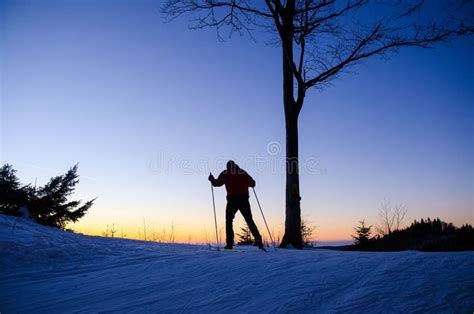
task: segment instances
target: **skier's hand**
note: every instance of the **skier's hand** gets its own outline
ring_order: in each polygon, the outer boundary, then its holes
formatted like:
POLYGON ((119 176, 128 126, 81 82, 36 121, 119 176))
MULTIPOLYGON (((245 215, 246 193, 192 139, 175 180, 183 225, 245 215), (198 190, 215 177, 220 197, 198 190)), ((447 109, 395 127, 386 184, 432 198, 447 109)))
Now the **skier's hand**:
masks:
POLYGON ((214 176, 212 174, 211 172, 208 178, 209 181, 212 182, 215 180, 214 176))

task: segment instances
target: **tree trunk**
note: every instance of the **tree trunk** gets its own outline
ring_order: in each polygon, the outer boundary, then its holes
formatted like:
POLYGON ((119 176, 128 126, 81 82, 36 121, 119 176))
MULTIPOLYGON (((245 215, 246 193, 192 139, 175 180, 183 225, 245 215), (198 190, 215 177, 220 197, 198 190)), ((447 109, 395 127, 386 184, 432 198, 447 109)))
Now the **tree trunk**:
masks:
POLYGON ((299 173, 298 150, 298 132, 297 117, 287 117, 286 120, 286 182, 286 210, 285 233, 280 247, 287 247, 289 244, 296 248, 302 248, 303 244, 301 232, 301 213, 300 202, 301 198, 299 192, 299 173))
POLYGON ((289 244, 296 248, 303 248, 303 243, 301 233, 301 216, 299 186, 298 142, 298 118, 300 106, 296 104, 294 97, 294 76, 292 68, 293 56, 293 35, 294 1, 288 1, 286 14, 283 18, 282 29, 281 29, 283 68, 283 98, 285 114, 286 132, 286 209, 285 232, 280 247, 287 247, 289 244))

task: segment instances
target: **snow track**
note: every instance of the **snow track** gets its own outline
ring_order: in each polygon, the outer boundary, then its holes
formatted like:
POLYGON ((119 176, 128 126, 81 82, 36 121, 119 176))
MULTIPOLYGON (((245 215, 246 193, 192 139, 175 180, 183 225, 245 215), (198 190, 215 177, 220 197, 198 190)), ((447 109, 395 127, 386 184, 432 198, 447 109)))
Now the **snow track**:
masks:
POLYGON ((49 228, 16 218, 0 215, 0 311, 4 313, 23 312, 80 312, 87 313, 101 311, 179 313, 220 313, 305 312, 309 313, 426 312, 444 312, 471 313, 474 309, 474 252, 444 253, 399 252, 389 253, 344 252, 325 250, 280 250, 266 254, 253 247, 243 249, 244 253, 228 254, 211 251, 205 246, 161 244, 148 242, 85 236, 49 228))

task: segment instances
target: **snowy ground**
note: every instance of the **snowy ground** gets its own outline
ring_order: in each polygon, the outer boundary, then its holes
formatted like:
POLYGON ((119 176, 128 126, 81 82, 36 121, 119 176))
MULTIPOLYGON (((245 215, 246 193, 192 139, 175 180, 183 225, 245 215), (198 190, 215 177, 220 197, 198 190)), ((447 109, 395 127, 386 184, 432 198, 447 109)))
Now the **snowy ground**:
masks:
POLYGON ((403 252, 397 253, 366 253, 323 250, 281 250, 265 253, 250 247, 239 253, 214 252, 203 246, 181 245, 168 245, 128 240, 84 236, 48 228, 17 218, 0 215, 0 313, 27 312, 31 313, 46 312, 94 312, 101 311, 173 313, 178 312, 224 312, 228 313, 295 312, 323 313, 328 312, 443 312, 472 313, 474 309, 474 252, 440 253, 403 252))

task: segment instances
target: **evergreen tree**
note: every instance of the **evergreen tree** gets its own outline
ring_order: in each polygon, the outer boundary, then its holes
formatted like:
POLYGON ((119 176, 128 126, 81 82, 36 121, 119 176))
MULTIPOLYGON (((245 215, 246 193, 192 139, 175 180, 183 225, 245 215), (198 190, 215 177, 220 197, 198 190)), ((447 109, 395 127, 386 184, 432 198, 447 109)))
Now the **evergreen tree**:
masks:
POLYGON ((75 222, 79 219, 84 216, 88 209, 92 206, 95 199, 89 201, 81 205, 81 201, 71 201, 67 199, 74 191, 75 187, 78 183, 78 166, 76 165, 67 171, 64 175, 53 177, 45 186, 37 188, 29 185, 21 186, 14 170, 11 165, 7 164, 0 168, 0 212, 11 215, 19 215, 18 208, 23 206, 27 207, 33 217, 38 223, 64 229, 68 222, 75 222))
POLYGON ((371 231, 371 227, 373 226, 366 226, 365 221, 366 220, 361 220, 359 226, 354 228, 356 231, 356 235, 352 235, 355 241, 355 244, 360 246, 363 247, 367 246, 369 242, 371 231))
POLYGON ((370 240, 370 250, 381 251, 416 250, 431 251, 470 251, 474 250, 474 229, 469 224, 458 228, 451 223, 447 223, 437 218, 433 219, 427 218, 419 221, 414 221, 409 227, 399 230, 394 230, 391 234, 387 234, 382 237, 377 237, 370 240))
POLYGON ((251 232, 247 224, 245 224, 245 226, 241 228, 242 233, 238 234, 239 239, 238 244, 239 245, 254 245, 255 243, 255 241, 251 234, 251 232))
POLYGON ((304 247, 312 247, 313 245, 311 242, 312 235, 314 230, 314 228, 308 224, 305 220, 302 220, 300 229, 301 231, 301 236, 303 240, 303 243, 304 247))
POLYGON ((16 172, 11 165, 6 164, 0 168, 0 212, 5 214, 18 216, 19 214, 17 210, 20 207, 25 205, 27 200, 27 187, 21 187, 18 179, 16 175, 16 172))
POLYGON ((84 216, 88 209, 92 206, 95 199, 89 201, 81 206, 81 201, 69 201, 68 197, 74 192, 75 186, 79 183, 77 170, 79 166, 75 165, 70 169, 64 175, 53 177, 45 186, 38 189, 35 194, 35 198, 31 200, 29 209, 32 214, 39 223, 60 228, 64 228, 68 222, 75 222, 80 218, 84 216))

